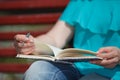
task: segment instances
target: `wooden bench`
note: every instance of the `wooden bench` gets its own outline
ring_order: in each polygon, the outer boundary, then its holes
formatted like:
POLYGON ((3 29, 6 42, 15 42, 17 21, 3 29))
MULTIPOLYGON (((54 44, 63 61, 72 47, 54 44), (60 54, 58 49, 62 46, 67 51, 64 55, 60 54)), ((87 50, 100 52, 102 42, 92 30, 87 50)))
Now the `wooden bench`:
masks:
MULTIPOLYGON (((5 25, 21 25, 27 24, 31 25, 42 24, 54 24, 61 14, 62 10, 63 11, 69 0, 1 0, 0 3, 0 11, 4 13, 0 15, 0 27, 4 27, 5 25)), ((0 66, 0 72, 21 73, 25 72, 27 68, 28 68, 30 64, 22 63, 2 63, 1 61, 0 66)), ((43 31, 35 30, 37 31, 26 30, 28 31, 14 31, 16 32, 10 31, 0 31, 0 41, 9 41, 13 42, 15 34, 27 34, 25 33, 30 32, 33 36, 37 36, 44 33, 50 29, 51 28, 48 28, 43 31)), ((1 47, 0 45, 0 57, 4 59, 8 58, 14 58, 16 56, 16 52, 13 46, 5 47, 1 47)), ((10 27, 13 28, 12 26, 10 27)))

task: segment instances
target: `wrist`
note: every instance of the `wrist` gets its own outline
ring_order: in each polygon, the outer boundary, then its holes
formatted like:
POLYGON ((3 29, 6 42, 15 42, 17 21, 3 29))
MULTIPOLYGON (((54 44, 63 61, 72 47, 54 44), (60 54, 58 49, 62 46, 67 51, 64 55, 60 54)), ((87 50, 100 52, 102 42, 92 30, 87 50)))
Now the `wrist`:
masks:
POLYGON ((35 50, 33 54, 38 55, 51 54, 52 52, 51 53, 51 48, 49 48, 47 44, 35 38, 34 40, 35 50))

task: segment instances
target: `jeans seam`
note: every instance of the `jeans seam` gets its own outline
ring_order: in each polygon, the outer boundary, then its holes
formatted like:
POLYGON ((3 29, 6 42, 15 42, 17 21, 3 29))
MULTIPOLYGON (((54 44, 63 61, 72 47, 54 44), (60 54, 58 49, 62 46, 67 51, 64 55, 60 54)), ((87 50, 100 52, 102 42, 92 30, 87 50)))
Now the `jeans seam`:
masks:
POLYGON ((56 75, 52 75, 54 76, 50 79, 52 80, 55 80, 55 77, 58 72, 62 72, 59 70, 54 73, 56 75))

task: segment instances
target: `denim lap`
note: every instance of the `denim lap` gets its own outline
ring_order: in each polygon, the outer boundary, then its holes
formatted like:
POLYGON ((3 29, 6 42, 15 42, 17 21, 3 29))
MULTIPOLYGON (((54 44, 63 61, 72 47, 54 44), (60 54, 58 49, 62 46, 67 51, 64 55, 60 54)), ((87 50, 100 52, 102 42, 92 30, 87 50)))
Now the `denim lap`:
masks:
POLYGON ((33 63, 26 72, 24 78, 24 80, 78 80, 81 75, 80 74, 73 65, 69 64, 57 63, 58 62, 43 61, 37 61, 33 63))

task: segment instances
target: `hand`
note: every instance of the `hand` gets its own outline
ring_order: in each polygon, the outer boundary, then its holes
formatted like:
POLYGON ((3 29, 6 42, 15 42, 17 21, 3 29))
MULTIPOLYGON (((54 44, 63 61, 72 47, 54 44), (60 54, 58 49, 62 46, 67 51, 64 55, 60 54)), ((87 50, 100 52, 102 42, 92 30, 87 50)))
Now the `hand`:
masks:
POLYGON ((120 49, 116 47, 103 47, 105 48, 101 48, 98 52, 97 56, 101 57, 104 59, 100 61, 92 61, 91 63, 97 64, 103 66, 107 68, 112 68, 116 66, 120 61, 120 49))
POLYGON ((23 35, 19 34, 15 36, 14 39, 14 46, 17 52, 17 53, 26 54, 30 54, 34 52, 35 51, 34 38, 32 36, 26 37, 26 35, 23 35))

